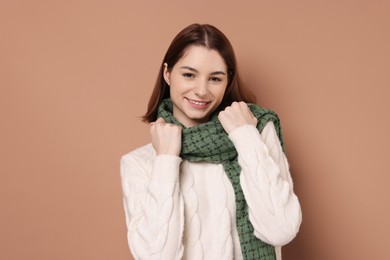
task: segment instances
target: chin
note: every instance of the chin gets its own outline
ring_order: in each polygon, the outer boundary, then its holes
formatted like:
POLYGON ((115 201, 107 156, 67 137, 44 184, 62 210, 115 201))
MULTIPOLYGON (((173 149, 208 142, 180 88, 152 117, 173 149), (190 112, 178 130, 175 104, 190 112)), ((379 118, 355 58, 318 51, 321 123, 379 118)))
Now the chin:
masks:
POLYGON ((198 116, 196 116, 190 117, 190 119, 199 123, 204 123, 208 121, 209 121, 209 116, 207 113, 206 115, 198 116))

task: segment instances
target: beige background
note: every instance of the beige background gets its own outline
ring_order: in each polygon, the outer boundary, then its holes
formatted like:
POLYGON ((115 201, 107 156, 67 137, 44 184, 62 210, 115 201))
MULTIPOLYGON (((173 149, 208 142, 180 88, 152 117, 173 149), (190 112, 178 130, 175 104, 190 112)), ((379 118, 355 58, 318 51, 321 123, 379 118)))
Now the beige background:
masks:
POLYGON ((389 102, 390 92, 390 5, 388 1, 188 1, 69 1, 16 1, 0 0, 0 174, 0 259, 58 260, 67 259, 130 259, 127 244, 119 172, 119 156, 149 141, 148 127, 137 118, 143 114, 162 58, 171 40, 179 30, 193 22, 208 23, 218 26, 230 39, 235 48, 243 79, 257 94, 259 104, 277 111, 281 118, 296 191, 302 204, 303 222, 300 233, 294 241, 284 248, 284 259, 390 259, 389 234, 390 228, 388 148, 390 144, 389 102))

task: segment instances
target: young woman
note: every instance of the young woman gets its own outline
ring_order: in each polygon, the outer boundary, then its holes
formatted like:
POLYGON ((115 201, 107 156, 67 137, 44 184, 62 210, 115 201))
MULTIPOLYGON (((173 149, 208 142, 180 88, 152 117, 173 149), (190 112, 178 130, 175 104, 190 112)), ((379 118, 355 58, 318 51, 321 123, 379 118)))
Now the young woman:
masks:
POLYGON ((279 119, 274 112, 255 105, 251 94, 239 85, 235 56, 230 43, 223 33, 213 26, 194 24, 185 28, 174 38, 164 58, 144 119, 150 123, 151 143, 123 156, 121 160, 121 173, 129 246, 134 259, 281 259, 281 246, 291 241, 297 234, 301 221, 301 211, 299 202, 293 191, 293 185, 284 151, 279 119))

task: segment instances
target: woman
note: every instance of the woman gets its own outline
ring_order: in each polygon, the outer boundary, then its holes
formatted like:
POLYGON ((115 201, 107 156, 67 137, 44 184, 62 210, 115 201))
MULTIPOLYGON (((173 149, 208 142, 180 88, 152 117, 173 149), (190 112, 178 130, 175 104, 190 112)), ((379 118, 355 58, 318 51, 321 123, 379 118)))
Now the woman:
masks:
POLYGON ((185 28, 174 38, 164 58, 144 119, 150 123, 151 143, 123 156, 121 160, 121 172, 129 247, 135 259, 281 259, 281 246, 291 241, 298 231, 301 221, 301 211, 299 201, 295 195, 287 161, 283 151, 283 140, 277 115, 271 111, 252 104, 253 97, 240 86, 233 49, 225 35, 213 26, 194 24, 185 28))

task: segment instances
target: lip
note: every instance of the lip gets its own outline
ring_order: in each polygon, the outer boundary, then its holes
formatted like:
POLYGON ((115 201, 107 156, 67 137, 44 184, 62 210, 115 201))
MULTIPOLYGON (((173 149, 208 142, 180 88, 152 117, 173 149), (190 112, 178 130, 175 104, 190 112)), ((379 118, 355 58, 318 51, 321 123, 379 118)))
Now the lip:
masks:
POLYGON ((192 107, 198 109, 204 109, 208 107, 211 103, 211 101, 197 100, 186 98, 186 99, 190 105, 192 107))

